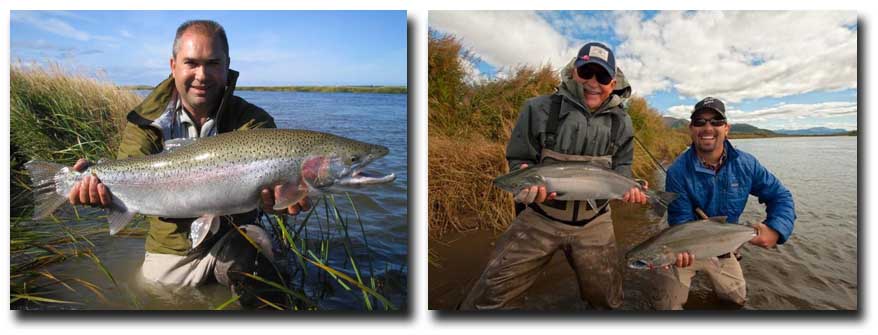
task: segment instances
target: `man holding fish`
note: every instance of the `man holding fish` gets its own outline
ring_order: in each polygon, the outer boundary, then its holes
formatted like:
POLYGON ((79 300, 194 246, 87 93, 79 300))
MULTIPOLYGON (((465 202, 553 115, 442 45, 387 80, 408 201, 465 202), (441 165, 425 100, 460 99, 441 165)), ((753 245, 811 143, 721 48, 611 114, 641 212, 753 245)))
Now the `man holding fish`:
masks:
MULTIPOLYGON (((238 72, 229 69, 228 41, 223 27, 214 21, 197 20, 184 22, 177 30, 170 62, 171 76, 160 84, 128 115, 117 158, 121 159, 153 155, 163 151, 166 141, 207 137, 222 133, 255 128, 276 128, 273 118, 262 109, 233 94, 238 72)), ((245 292, 258 283, 241 276, 237 273, 255 273, 266 278, 274 278, 274 271, 270 264, 271 252, 268 234, 254 223, 258 218, 256 210, 240 214, 210 218, 221 222, 199 222, 192 219, 176 219, 149 216, 149 230, 146 240, 146 253, 141 272, 146 281, 174 287, 196 286, 212 279, 229 286, 242 297, 242 304, 254 303, 252 294, 245 292), (219 230, 209 236, 200 236, 204 241, 199 248, 193 248, 197 243, 192 238, 197 224, 213 225, 219 230), (227 222, 232 222, 260 246, 259 251, 227 222)), ((69 203, 106 207, 111 205, 113 196, 96 176, 86 176, 82 181, 75 184, 69 194, 69 203)), ((279 185, 277 189, 263 189, 261 195, 264 211, 274 212, 275 199, 280 191, 279 185)), ((306 198, 286 208, 293 215, 309 207, 306 198)), ((90 163, 81 159, 73 168, 82 172, 90 163)))
MULTIPOLYGON (((695 104, 688 127, 693 145, 678 158, 668 170, 665 191, 679 193, 679 198, 668 207, 668 223, 673 227, 683 224, 690 225, 712 224, 706 217, 724 217, 725 221, 734 224, 738 222, 750 194, 758 197, 760 203, 766 204, 767 217, 764 222, 753 225, 756 235, 749 242, 764 248, 770 248, 787 241, 792 231, 796 217, 793 198, 789 190, 753 156, 733 147, 727 138, 730 128, 726 115, 724 103, 719 99, 708 97, 695 104)), ((657 287, 654 291, 654 304, 657 309, 681 309, 687 300, 691 280, 697 271, 704 271, 712 282, 716 293, 720 299, 742 305, 746 302, 746 285, 738 258, 732 249, 716 257, 683 251, 676 254, 675 271, 657 270, 657 287)), ((711 237, 705 237, 701 243, 708 243, 711 237)), ((748 237, 744 236, 740 243, 746 242, 748 237)))
POLYGON ((523 106, 507 147, 506 156, 512 173, 495 181, 496 186, 515 193, 515 202, 527 206, 498 240, 493 255, 480 278, 461 305, 461 310, 511 309, 520 307, 517 303, 556 251, 562 250, 576 273, 581 298, 600 310, 620 307, 622 301, 621 274, 618 267, 615 240, 608 199, 616 198, 631 203, 647 204, 646 188, 630 179, 633 154, 633 128, 631 118, 623 111, 622 98, 614 94, 616 67, 613 51, 602 43, 586 43, 563 71, 561 84, 555 94, 530 99, 523 106), (572 185, 566 175, 571 170, 592 172, 592 178, 579 183, 568 192, 553 188, 558 185, 572 185), (549 177, 556 177, 563 182, 552 183, 549 177), (605 187, 589 186, 592 180, 605 187))

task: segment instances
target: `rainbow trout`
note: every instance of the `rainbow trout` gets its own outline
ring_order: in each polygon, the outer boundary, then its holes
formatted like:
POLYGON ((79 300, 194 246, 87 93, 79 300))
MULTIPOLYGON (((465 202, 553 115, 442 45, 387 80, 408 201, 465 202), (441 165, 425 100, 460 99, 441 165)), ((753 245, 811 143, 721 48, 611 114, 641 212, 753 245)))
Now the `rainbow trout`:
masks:
MULTIPOLYGON (((556 192, 555 200, 579 200, 591 202, 592 208, 597 208, 594 203, 594 199, 622 199, 625 193, 634 187, 643 188, 638 182, 613 171, 582 162, 561 162, 557 163, 547 163, 517 170, 496 178, 493 182, 496 187, 515 194, 525 188, 536 185, 546 187, 546 192, 556 192)), ((678 197, 676 193, 650 190, 646 192, 652 215, 663 216, 669 204, 678 197)))
POLYGON ((637 269, 654 269, 674 264, 678 253, 689 252, 699 259, 705 259, 732 252, 756 236, 756 229, 749 225, 725 223, 725 217, 714 217, 704 220, 700 220, 672 226, 640 244, 626 254, 627 263, 630 268, 637 269))
POLYGON ((101 161, 89 167, 81 173, 59 164, 32 160, 24 165, 31 175, 35 199, 34 219, 41 219, 51 214, 66 201, 73 184, 88 174, 98 177, 112 195, 108 218, 110 234, 115 234, 127 225, 136 213, 169 218, 197 218, 192 224, 190 237, 195 248, 210 233, 218 230, 218 216, 248 212, 260 207, 261 189, 280 187, 275 193, 275 210, 281 210, 301 200, 307 195, 347 190, 355 186, 393 182, 395 175, 372 175, 364 172, 363 167, 389 153, 388 148, 330 134, 305 130, 279 129, 256 129, 221 134, 212 137, 167 141, 163 152, 154 155, 111 161, 101 161))

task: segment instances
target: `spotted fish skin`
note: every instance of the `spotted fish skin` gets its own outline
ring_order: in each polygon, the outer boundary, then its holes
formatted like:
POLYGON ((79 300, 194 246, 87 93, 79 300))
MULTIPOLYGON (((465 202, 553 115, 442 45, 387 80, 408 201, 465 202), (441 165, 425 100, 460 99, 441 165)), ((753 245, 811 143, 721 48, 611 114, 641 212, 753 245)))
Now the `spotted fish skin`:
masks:
MULTIPOLYGON (((197 139, 191 144, 157 154, 94 164, 81 173, 53 163, 33 161, 26 164, 31 173, 37 197, 35 218, 39 219, 53 213, 57 196, 65 198, 75 182, 90 174, 99 178, 112 194, 113 204, 110 209, 111 233, 120 230, 135 213, 172 218, 188 218, 237 214, 250 211, 259 206, 261 189, 281 186, 282 192, 275 195, 277 206, 282 208, 299 200, 308 192, 327 191, 333 184, 350 178, 374 160, 384 156, 390 151, 385 147, 358 141, 331 134, 306 130, 280 129, 255 129, 221 134, 216 136, 197 139)), ((382 177, 384 181, 392 181, 394 175, 382 177)))
POLYGON ((734 251, 757 235, 755 228, 749 225, 730 223, 725 222, 726 217, 716 217, 672 226, 638 245, 625 254, 629 268, 638 269, 654 269, 675 264, 678 253, 687 252, 693 254, 700 259, 706 259, 734 251))

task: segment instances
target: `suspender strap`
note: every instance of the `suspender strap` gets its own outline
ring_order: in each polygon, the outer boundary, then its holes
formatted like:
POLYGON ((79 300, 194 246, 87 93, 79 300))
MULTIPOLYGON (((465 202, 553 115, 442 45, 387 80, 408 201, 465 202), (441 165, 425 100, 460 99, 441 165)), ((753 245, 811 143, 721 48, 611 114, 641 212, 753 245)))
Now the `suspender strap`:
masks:
POLYGON ((551 105, 549 115, 546 126, 545 133, 546 139, 545 143, 545 147, 552 151, 556 143, 557 132, 559 125, 559 118, 562 101, 563 97, 559 94, 555 94, 551 96, 551 105))
POLYGON ((614 113, 610 113, 611 122, 611 126, 610 150, 609 155, 613 156, 616 153, 618 145, 617 140, 618 142, 620 127, 620 117, 614 113))

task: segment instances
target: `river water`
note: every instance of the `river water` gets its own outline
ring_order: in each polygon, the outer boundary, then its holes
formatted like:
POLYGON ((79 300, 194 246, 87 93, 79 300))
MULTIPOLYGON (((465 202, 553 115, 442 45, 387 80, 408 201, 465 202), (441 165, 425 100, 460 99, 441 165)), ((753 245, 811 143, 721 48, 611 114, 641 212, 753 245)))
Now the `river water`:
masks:
MULTIPOLYGON (((734 147, 752 154, 779 179, 792 193, 795 201, 797 218, 792 236, 785 244, 770 250, 747 244, 742 249, 742 268, 747 281, 748 301, 743 309, 774 310, 850 310, 858 308, 858 233, 857 137, 794 137, 782 138, 732 140, 734 147)), ((429 305, 431 309, 447 310, 455 307, 481 272, 499 232, 451 233, 440 241, 431 241, 430 246, 441 267, 430 266, 429 305)), ((525 294, 523 304, 528 310, 587 310, 589 306, 579 300, 573 273, 559 252, 542 272, 534 286, 525 294)), ((620 256, 668 225, 662 221, 648 221, 643 210, 633 205, 614 203, 614 225, 620 256)), ((647 310, 651 308, 647 298, 651 278, 648 272, 625 268, 623 284, 624 298, 623 310, 647 310)), ((688 309, 722 309, 735 308, 716 299, 707 276, 700 274, 694 278, 688 303, 684 307, 688 309)), ((740 220, 758 222, 765 218, 764 206, 752 195, 740 220)), ((663 185, 663 177, 659 174, 651 185, 663 185)))
MULTIPOLYGON (((362 231, 346 196, 337 196, 338 207, 349 223, 350 247, 359 270, 367 284, 372 276, 376 279, 378 290, 400 310, 408 307, 408 230, 407 96, 402 94, 305 93, 299 92, 255 92, 243 91, 235 94, 270 112, 279 128, 295 128, 322 131, 388 147, 391 153, 371 164, 368 170, 396 173, 397 178, 393 183, 360 189, 350 194, 362 223, 362 231)), ((144 256, 144 241, 140 238, 123 238, 100 235, 91 239, 97 255, 117 280, 118 286, 109 284, 105 276, 88 260, 74 260, 50 266, 47 270, 58 277, 79 278, 103 285, 105 300, 89 294, 60 289, 50 297, 83 303, 71 307, 79 309, 207 309, 219 306, 231 296, 228 289, 217 284, 208 284, 197 289, 160 292, 139 283, 138 271, 144 256)), ((312 266, 302 288, 315 300, 320 310, 361 310, 365 307, 361 291, 355 288, 347 290, 330 276, 312 266)), ((304 231, 315 251, 324 250, 328 253, 328 265, 355 278, 345 247, 344 235, 332 221, 310 220, 304 231)), ((297 264, 288 251, 287 260, 280 265, 293 268, 297 264)), ((383 306, 372 299, 373 308, 383 311, 383 306)), ((106 221, 96 221, 84 224, 106 226, 106 221)), ((34 308, 53 308, 65 306, 43 305, 34 308)), ((305 215, 300 215, 294 226, 298 226, 305 215)), ((322 205, 316 208, 322 216, 324 209, 322 205)), ((228 308, 238 308, 236 303, 228 308)))

